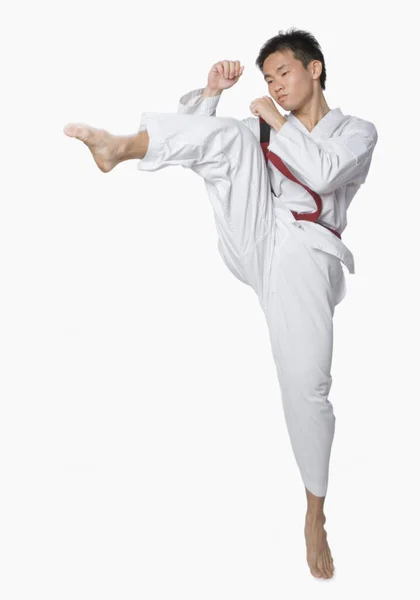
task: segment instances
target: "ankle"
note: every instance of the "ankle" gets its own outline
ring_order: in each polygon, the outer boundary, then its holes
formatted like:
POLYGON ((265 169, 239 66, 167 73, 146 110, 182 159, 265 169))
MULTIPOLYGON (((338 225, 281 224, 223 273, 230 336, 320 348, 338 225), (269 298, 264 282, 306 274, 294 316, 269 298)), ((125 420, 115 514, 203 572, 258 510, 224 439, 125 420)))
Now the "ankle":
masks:
POLYGON ((317 510, 308 509, 305 517, 306 523, 313 523, 321 521, 319 522, 325 523, 326 519, 325 513, 321 510, 317 509, 317 510))
POLYGON ((148 146, 148 136, 147 132, 143 131, 129 136, 117 136, 117 155, 119 162, 132 159, 143 159, 146 153, 148 146))

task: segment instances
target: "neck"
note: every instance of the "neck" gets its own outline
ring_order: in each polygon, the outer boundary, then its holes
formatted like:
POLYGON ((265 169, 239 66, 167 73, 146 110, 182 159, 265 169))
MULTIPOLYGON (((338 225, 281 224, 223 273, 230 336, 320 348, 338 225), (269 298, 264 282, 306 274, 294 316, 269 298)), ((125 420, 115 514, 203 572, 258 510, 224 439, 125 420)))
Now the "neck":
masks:
POLYGON ((292 111, 293 115, 300 120, 305 127, 310 131, 314 128, 317 124, 330 110, 328 105, 322 92, 314 94, 302 107, 296 110, 292 111))

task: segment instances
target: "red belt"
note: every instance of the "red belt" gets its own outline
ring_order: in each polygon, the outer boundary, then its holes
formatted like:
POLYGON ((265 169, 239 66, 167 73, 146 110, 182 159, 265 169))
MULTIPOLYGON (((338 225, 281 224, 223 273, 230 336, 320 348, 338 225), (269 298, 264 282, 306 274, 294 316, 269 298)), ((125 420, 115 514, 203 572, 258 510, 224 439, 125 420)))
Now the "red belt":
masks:
MULTIPOLYGON (((321 197, 307 186, 296 179, 281 159, 280 157, 268 150, 270 130, 269 125, 259 116, 260 126, 260 144, 266 160, 269 161, 288 178, 301 186, 312 196, 315 201, 318 209, 312 213, 299 213, 295 211, 291 211, 296 220, 306 220, 316 222, 322 211, 322 201, 321 197)), ((340 239, 341 239, 341 235, 333 229, 321 223, 317 223, 328 229, 340 239)))

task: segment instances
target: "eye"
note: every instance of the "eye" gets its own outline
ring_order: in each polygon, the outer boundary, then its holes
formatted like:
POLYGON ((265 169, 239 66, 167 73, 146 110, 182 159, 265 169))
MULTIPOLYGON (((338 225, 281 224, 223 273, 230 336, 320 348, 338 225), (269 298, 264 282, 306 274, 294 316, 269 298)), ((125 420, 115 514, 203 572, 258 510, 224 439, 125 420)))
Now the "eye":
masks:
MULTIPOLYGON (((289 72, 287 71, 288 72, 285 72, 281 75, 283 76, 289 72)), ((267 85, 268 84, 272 83, 272 81, 267 81, 267 85)))

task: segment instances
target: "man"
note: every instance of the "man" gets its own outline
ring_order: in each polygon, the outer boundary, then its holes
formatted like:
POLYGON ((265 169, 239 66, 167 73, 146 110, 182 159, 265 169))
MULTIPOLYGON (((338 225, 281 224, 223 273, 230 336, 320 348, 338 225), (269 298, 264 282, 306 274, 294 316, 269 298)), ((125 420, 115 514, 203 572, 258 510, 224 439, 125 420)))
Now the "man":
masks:
POLYGON ((270 95, 252 101, 249 108, 254 116, 241 120, 216 117, 215 111, 222 92, 236 84, 244 71, 239 61, 219 61, 211 67, 206 88, 192 91, 181 97, 177 114, 144 112, 138 133, 131 136, 116 136, 83 124, 69 124, 63 129, 67 135, 78 138, 88 146, 99 168, 106 173, 124 160, 137 159, 138 170, 154 171, 174 164, 191 169, 203 178, 214 213, 219 239, 218 248, 226 265, 238 279, 254 289, 265 315, 280 386, 284 412, 292 447, 304 484, 308 504, 304 529, 310 572, 318 578, 333 577, 333 559, 326 539, 324 505, 328 482, 329 461, 335 426, 335 417, 328 396, 332 382, 331 374, 334 308, 345 297, 346 289, 342 263, 354 274, 354 257, 340 239, 346 224, 346 209, 368 173, 377 137, 376 128, 371 122, 343 114, 340 108, 330 109, 323 94, 326 78, 325 61, 318 43, 310 33, 293 29, 269 39, 261 49, 256 63, 262 72, 270 95), (269 144, 263 151, 260 136, 264 122, 269 129, 269 144), (290 113, 282 116, 272 99, 290 113))

